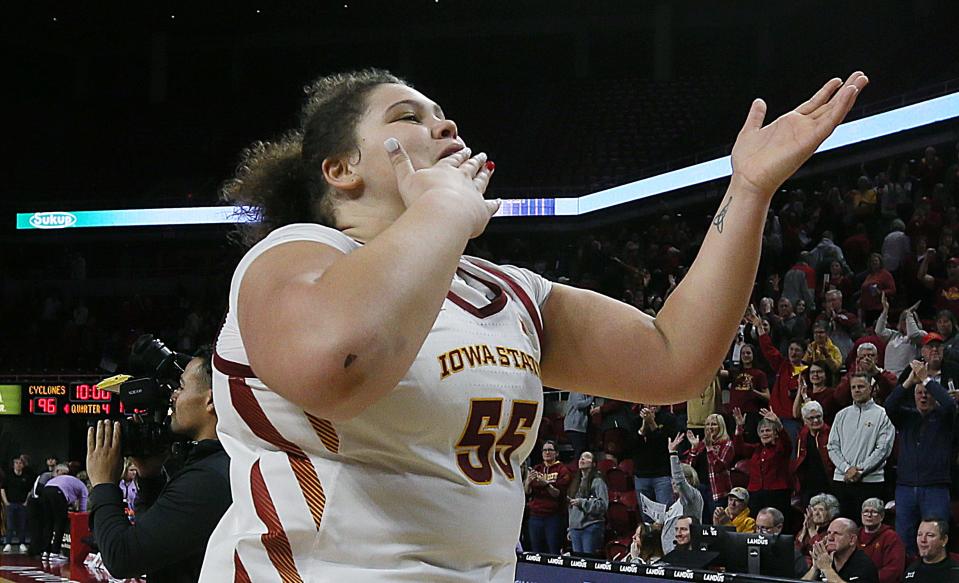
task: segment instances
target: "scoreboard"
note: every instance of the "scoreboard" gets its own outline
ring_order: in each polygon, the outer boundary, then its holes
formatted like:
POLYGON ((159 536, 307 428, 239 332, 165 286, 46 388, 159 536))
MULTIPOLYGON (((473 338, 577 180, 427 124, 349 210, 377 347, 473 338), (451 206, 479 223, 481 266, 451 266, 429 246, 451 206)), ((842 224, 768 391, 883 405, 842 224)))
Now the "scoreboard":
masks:
POLYGON ((107 416, 122 410, 118 397, 113 393, 100 389, 96 383, 84 381, 65 383, 39 383, 23 385, 23 412, 30 415, 45 416, 79 415, 90 416, 107 416))

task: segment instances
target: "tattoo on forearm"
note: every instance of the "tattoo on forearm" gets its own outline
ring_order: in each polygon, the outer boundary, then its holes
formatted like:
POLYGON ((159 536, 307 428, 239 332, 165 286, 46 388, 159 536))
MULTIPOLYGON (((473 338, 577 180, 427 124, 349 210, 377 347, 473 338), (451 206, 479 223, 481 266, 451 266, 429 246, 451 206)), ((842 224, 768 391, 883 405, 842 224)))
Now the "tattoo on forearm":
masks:
POLYGON ((723 232, 724 224, 727 212, 731 203, 731 196, 726 204, 720 211, 716 216, 712 224, 716 226, 718 232, 721 233, 723 232))

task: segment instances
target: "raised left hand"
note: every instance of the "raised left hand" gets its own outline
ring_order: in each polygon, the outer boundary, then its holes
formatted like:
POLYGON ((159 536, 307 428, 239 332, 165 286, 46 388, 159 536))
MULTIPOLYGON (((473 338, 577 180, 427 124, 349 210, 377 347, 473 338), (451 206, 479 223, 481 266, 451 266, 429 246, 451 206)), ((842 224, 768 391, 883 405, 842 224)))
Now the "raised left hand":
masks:
POLYGON ((753 103, 732 150, 733 179, 740 178, 745 187, 762 196, 769 197, 806 161, 841 122, 855 103, 859 93, 868 83, 868 79, 862 72, 856 71, 844 83, 838 78, 831 79, 806 102, 768 125, 763 126, 767 108, 764 100, 756 99, 753 103))
POLYGON ((122 474, 123 455, 122 457, 120 423, 107 420, 100 420, 95 427, 88 427, 86 468, 90 481, 93 486, 104 483, 118 483, 122 474))

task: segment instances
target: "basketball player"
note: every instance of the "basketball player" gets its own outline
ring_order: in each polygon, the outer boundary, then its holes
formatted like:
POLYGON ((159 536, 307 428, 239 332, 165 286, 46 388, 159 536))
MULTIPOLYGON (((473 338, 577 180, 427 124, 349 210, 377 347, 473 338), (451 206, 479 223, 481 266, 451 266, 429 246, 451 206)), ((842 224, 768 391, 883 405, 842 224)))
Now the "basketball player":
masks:
POLYGON ((755 100, 733 150, 731 183, 696 261, 655 319, 608 297, 550 282, 529 271, 461 256, 468 241, 482 233, 499 204, 482 198, 495 167, 483 153, 472 153, 438 105, 387 72, 371 70, 319 79, 309 89, 299 128, 275 143, 257 143, 246 152, 237 177, 224 187, 229 199, 259 208, 260 230, 249 237, 257 241, 237 266, 230 289, 229 313, 216 345, 214 391, 220 439, 230 455, 234 503, 209 541, 202 581, 431 582, 512 582, 524 497, 520 464, 533 446, 542 411, 542 385, 634 402, 667 403, 689 399, 711 380, 737 330, 757 269, 763 223, 773 192, 807 159, 849 111, 868 79, 861 73, 830 81, 800 107, 764 127, 765 103, 755 100))

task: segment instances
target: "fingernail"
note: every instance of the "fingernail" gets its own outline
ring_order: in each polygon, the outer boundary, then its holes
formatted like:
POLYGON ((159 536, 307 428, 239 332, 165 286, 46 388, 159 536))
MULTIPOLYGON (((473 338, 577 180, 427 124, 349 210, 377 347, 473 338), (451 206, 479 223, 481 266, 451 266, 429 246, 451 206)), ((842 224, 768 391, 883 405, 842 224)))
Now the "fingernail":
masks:
POLYGON ((495 169, 495 164, 492 160, 488 160, 485 164, 486 169, 491 172, 495 169))
POLYGON ((397 139, 391 137, 384 141, 384 145, 386 149, 389 153, 394 153, 400 149, 400 145, 397 139))

